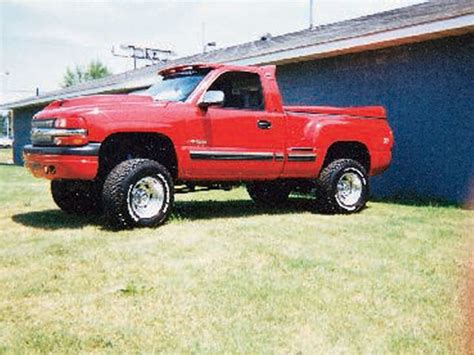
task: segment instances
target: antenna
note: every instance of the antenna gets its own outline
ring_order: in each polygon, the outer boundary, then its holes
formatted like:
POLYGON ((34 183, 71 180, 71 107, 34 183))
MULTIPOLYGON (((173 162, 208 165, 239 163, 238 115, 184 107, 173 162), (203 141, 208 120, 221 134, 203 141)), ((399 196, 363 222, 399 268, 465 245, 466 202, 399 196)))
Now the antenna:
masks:
POLYGON ((134 69, 137 69, 137 59, 146 60, 151 61, 152 64, 161 63, 168 61, 171 57, 176 55, 173 51, 166 49, 145 47, 129 44, 131 45, 125 45, 123 44, 118 47, 123 53, 118 52, 113 45, 111 51, 114 56, 128 58, 133 58, 134 64, 134 69))
POLYGON ((309 17, 309 29, 313 29, 314 28, 313 15, 313 0, 310 0, 309 17))

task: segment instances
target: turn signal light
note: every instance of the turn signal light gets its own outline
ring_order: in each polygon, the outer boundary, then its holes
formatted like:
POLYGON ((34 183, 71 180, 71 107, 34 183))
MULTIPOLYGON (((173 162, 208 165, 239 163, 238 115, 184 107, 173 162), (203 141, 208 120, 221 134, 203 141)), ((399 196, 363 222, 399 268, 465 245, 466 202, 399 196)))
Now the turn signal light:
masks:
POLYGON ((58 137, 54 138, 54 144, 57 145, 67 145, 67 146, 84 145, 88 143, 88 141, 87 136, 83 135, 75 135, 77 136, 72 136, 58 137))

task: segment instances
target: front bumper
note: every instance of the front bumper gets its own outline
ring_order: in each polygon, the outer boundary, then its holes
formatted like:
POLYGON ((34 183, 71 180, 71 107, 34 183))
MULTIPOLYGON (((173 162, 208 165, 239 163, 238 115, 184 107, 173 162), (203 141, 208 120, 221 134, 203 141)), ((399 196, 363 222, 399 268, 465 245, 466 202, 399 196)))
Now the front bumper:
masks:
POLYGON ((51 180, 56 179, 67 179, 92 180, 96 177, 98 169, 98 158, 100 147, 100 143, 91 143, 80 147, 48 147, 28 145, 24 147, 23 153, 25 165, 31 172, 34 176, 51 180))

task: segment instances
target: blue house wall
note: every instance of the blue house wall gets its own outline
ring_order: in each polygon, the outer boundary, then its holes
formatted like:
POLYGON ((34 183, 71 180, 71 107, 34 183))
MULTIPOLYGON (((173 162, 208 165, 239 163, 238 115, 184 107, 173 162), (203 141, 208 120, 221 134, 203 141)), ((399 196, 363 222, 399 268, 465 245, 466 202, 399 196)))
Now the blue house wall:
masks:
POLYGON ((15 164, 23 164, 22 153, 24 146, 30 143, 31 122, 33 115, 40 111, 44 106, 39 107, 37 106, 35 107, 28 107, 14 110, 13 121, 13 133, 14 137, 13 150, 13 159, 15 164))
POLYGON ((416 196, 440 198, 461 203, 467 198, 469 186, 474 175, 474 40, 473 34, 464 36, 447 38, 392 48, 314 61, 283 65, 278 67, 278 80, 285 104, 330 105, 350 106, 359 105, 382 105, 386 107, 390 124, 394 132, 395 140, 392 165, 384 174, 372 179, 372 194, 379 197, 396 196, 411 197, 416 196))

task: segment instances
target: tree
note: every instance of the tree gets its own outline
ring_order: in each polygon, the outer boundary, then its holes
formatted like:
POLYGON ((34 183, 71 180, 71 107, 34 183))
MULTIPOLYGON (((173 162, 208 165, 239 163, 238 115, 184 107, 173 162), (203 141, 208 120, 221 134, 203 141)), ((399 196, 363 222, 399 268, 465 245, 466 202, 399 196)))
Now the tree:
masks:
POLYGON ((67 87, 88 81, 101 78, 108 76, 112 74, 110 70, 102 63, 98 60, 90 62, 85 68, 77 64, 74 69, 67 67, 66 72, 63 77, 63 81, 62 86, 67 87))

